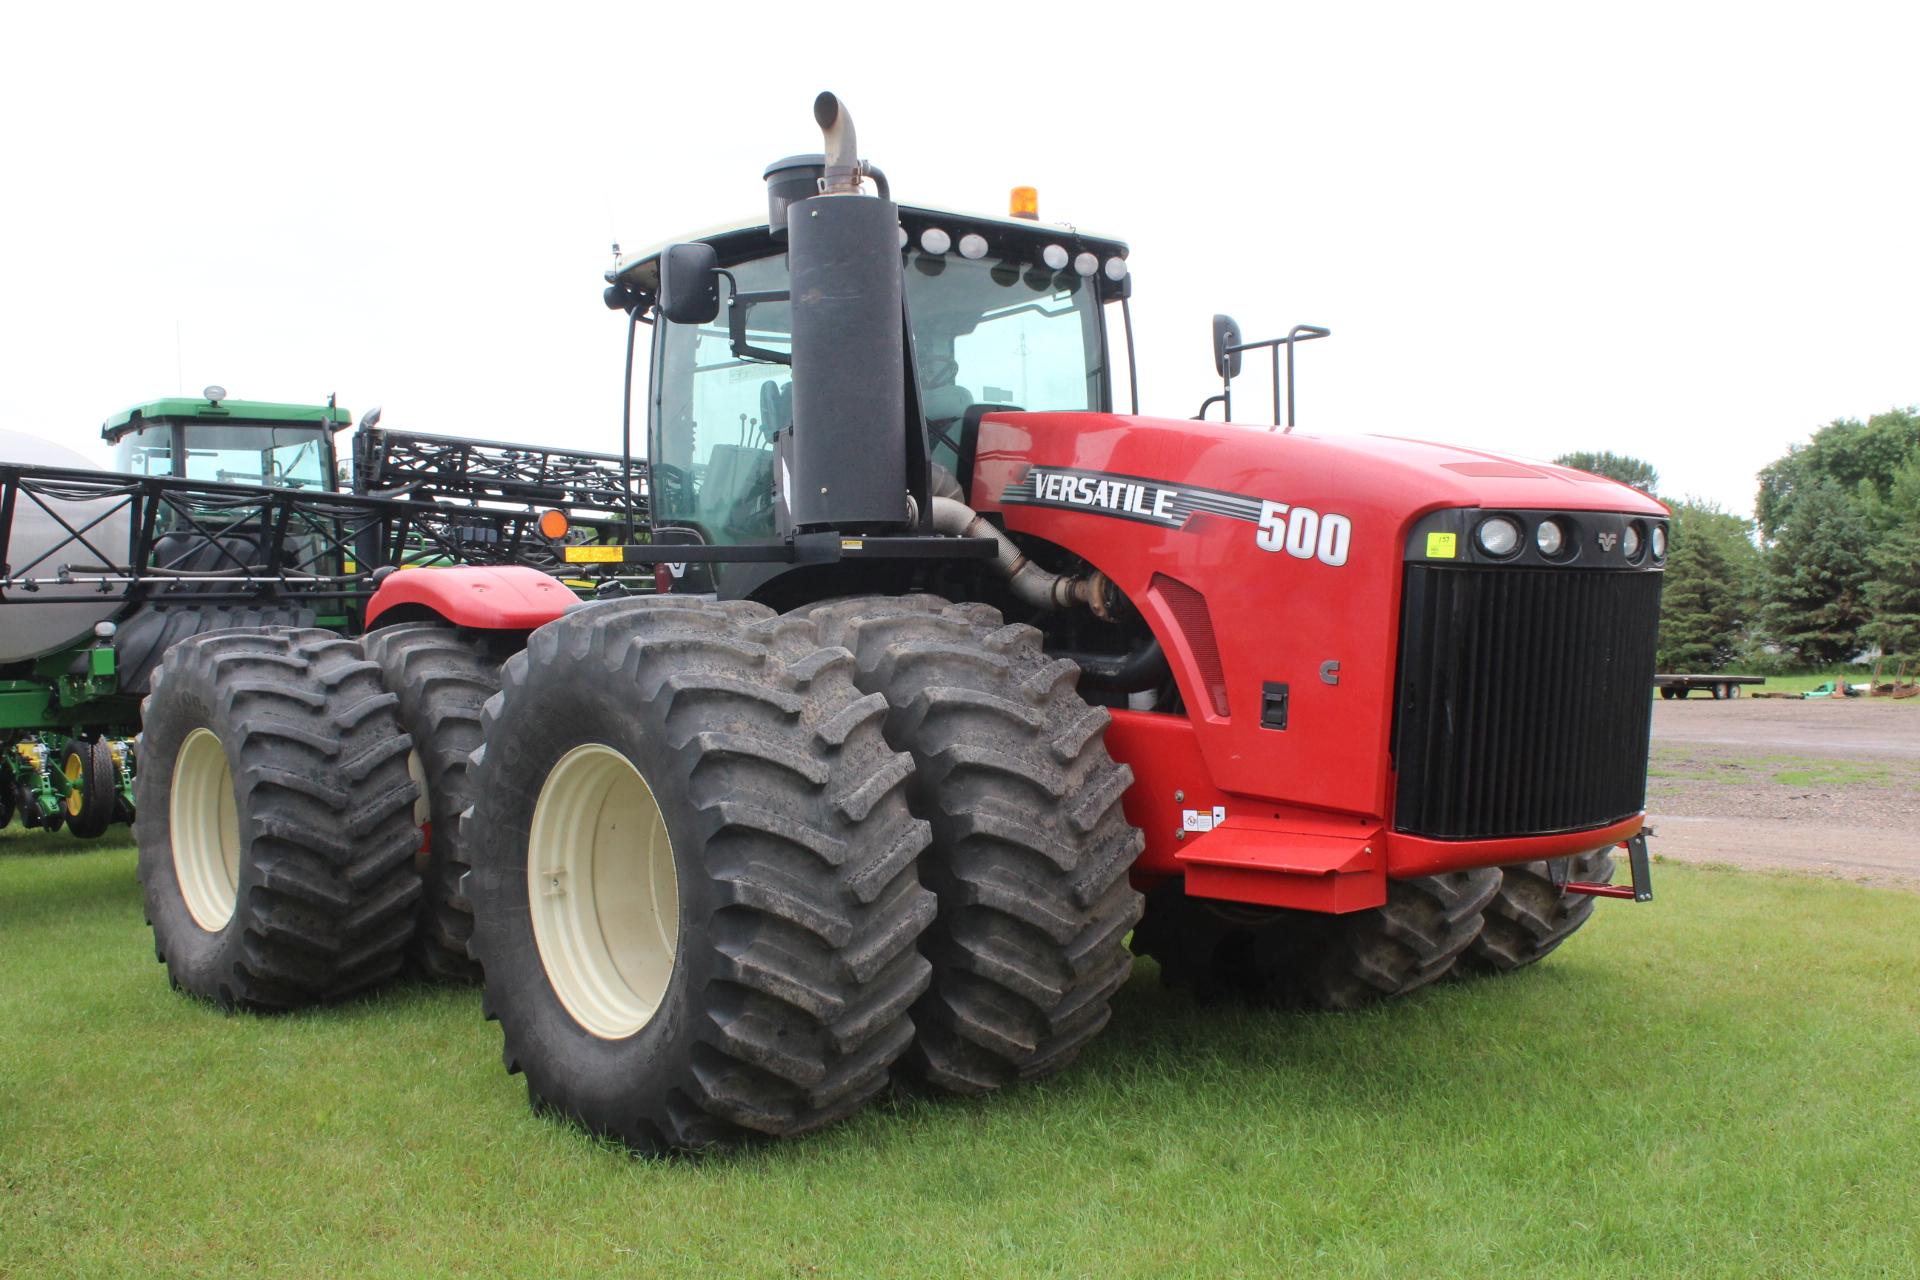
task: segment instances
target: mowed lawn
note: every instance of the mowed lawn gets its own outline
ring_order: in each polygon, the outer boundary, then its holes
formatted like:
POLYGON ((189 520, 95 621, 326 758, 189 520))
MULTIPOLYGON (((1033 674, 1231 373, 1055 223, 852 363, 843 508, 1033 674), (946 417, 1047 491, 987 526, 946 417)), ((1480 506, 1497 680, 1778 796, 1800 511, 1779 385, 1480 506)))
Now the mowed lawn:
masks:
POLYGON ((1287 1015, 1190 1005, 1141 962, 1106 1034, 1060 1079, 983 1100, 890 1102, 821 1137, 705 1160, 640 1161, 529 1112, 474 991, 406 987, 354 1005, 284 1018, 227 1017, 169 991, 142 922, 131 848, 14 833, 0 838, 0 1276, 216 1274, 731 1275, 1516 1275, 1896 1276, 1920 1270, 1920 895, 1819 880, 1660 865, 1654 905, 1605 902, 1584 934, 1530 973, 1440 988, 1365 1016, 1287 1015))

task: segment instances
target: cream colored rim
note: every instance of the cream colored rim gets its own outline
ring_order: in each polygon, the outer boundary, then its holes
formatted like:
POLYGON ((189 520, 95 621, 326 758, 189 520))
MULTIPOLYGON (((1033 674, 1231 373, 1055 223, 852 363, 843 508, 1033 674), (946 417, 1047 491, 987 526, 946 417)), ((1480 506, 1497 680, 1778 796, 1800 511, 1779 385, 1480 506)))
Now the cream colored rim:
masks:
POLYGON ((631 1036, 646 1026, 660 1006, 673 971, 678 935, 678 884, 670 838, 658 804, 650 788, 625 755, 603 744, 587 744, 570 750, 554 766, 541 787, 528 835, 529 906, 536 946, 553 991, 576 1022, 596 1037, 613 1040, 631 1036))
POLYGON ((431 863, 431 808, 423 762, 417 750, 410 750, 407 757, 408 775, 418 788, 418 796, 413 807, 413 821, 422 834, 415 856, 416 870, 423 876, 427 874, 431 863))
POLYGON ((189 913, 202 930, 215 933, 225 928, 236 910, 238 888, 240 841, 233 781, 224 749, 216 734, 205 728, 195 728, 183 741, 176 758, 170 796, 171 845, 176 878, 189 913))

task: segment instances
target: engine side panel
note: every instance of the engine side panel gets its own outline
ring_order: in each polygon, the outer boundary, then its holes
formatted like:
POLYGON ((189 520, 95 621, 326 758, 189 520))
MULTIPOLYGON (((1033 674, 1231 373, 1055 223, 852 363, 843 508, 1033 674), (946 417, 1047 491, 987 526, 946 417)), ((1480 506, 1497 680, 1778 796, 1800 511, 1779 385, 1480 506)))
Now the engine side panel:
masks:
MULTIPOLYGON (((1186 875, 1190 892, 1339 912, 1378 903, 1388 876, 1541 857, 1547 843, 1522 839, 1449 843, 1400 839, 1391 829, 1393 703, 1406 538, 1420 516, 1440 508, 1553 509, 1665 514, 1659 504, 1623 486, 1568 470, 1420 443, 1377 438, 1326 439, 1231 425, 1065 413, 993 415, 982 421, 970 493, 976 508, 998 512, 1009 530, 1045 539, 1081 556, 1113 580, 1141 612, 1167 653, 1188 712, 1183 722, 1117 712, 1109 746, 1139 777, 1128 810, 1149 837, 1137 876, 1186 875), (1254 866, 1272 873, 1271 882, 1241 874, 1254 866)), ((1595 829, 1593 847, 1619 833, 1595 829)))

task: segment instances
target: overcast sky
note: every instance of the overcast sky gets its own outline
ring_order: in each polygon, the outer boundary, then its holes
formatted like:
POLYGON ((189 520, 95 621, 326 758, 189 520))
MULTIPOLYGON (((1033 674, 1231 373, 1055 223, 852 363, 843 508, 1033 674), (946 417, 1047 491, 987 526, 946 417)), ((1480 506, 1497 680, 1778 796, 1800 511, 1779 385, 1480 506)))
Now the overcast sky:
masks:
MULTIPOLYGON (((1255 338, 1305 320, 1335 331, 1300 354, 1302 429, 1418 436, 1533 456, 1607 447, 1654 462, 1666 489, 1750 511, 1755 470, 1825 421, 1920 401, 1919 6, 1169 5, 1147 20, 1131 6, 891 5, 836 19, 829 5, 359 6, 10 6, 0 22, 6 138, 0 426, 58 437, 102 458, 96 428, 114 408, 219 381, 238 397, 383 405, 388 426, 617 448, 623 323, 598 300, 611 242, 633 249, 764 210, 765 162, 819 146, 808 108, 820 88, 839 92, 902 201, 1003 212, 1009 186, 1037 185, 1044 213, 1130 242, 1144 409, 1187 417, 1211 388, 1208 317, 1226 310, 1255 338)), ((1253 378, 1240 405, 1264 414, 1264 383, 1253 378)))

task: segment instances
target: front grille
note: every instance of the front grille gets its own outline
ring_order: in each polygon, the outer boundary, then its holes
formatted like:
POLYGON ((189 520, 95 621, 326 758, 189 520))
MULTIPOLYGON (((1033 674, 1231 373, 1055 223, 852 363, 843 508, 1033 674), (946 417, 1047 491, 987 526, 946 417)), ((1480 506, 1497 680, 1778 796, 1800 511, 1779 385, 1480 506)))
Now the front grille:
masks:
POLYGON ((1508 837, 1584 829, 1630 817, 1644 806, 1661 573, 1443 566, 1420 564, 1406 569, 1394 739, 1397 790, 1395 828, 1412 834, 1445 839, 1508 837))

